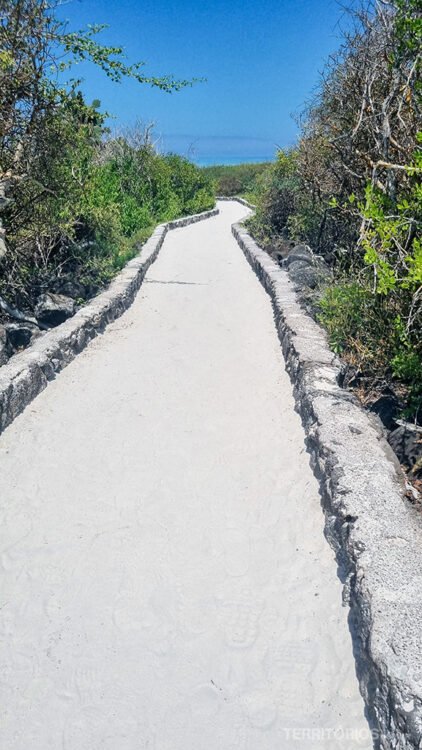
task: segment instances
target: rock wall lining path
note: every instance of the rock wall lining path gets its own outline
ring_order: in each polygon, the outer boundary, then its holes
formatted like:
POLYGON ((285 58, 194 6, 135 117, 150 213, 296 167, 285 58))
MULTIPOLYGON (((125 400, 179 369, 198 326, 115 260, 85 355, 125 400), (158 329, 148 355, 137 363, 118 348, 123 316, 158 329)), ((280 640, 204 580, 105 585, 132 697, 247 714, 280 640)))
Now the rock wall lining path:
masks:
POLYGON ((307 444, 315 474, 319 478, 328 539, 336 551, 344 584, 344 595, 350 606, 350 624, 355 637, 357 665, 361 687, 380 747, 386 750, 414 750, 422 747, 422 528, 420 515, 404 500, 402 483, 395 458, 384 437, 380 425, 366 413, 353 396, 337 384, 341 366, 328 346, 324 331, 302 310, 287 274, 253 240, 242 225, 234 224, 232 231, 247 259, 272 300, 276 325, 289 374, 293 383, 295 400, 307 434, 307 444))
MULTIPOLYGON (((234 224, 233 233, 246 257, 272 299, 276 325, 294 390, 297 406, 304 424, 314 469, 319 478, 327 522, 327 536, 337 552, 345 585, 345 595, 350 605, 350 619, 357 645, 356 654, 362 690, 380 736, 380 747, 385 749, 413 750, 422 746, 422 535, 420 517, 405 503, 396 465, 380 429, 349 393, 338 386, 339 363, 329 349, 323 332, 300 307, 287 275, 249 236, 243 227, 234 224)), ((161 225, 142 249, 142 255, 132 260, 106 290, 69 320, 46 334, 29 349, 0 369, 0 433, 84 347, 131 304, 148 268, 156 258, 168 230, 193 223, 217 214, 217 210, 161 225)))
POLYGON ((156 258, 168 231, 172 229, 189 225, 216 215, 220 212, 216 208, 209 211, 175 220, 157 226, 152 235, 142 248, 141 253, 127 264, 106 290, 97 296, 67 321, 45 334, 29 348, 20 354, 14 356, 12 360, 0 369, 0 434, 46 386, 50 380, 68 364, 84 349, 91 339, 103 332, 106 326, 121 315, 131 304, 143 281, 146 271, 156 258))
POLYGON ((1 569, 0 635, 4 678, 0 746, 12 750, 137 750, 141 747, 162 750, 366 750, 372 747, 356 676, 348 623, 332 549, 326 541, 317 481, 313 476, 273 320, 269 298, 251 270, 231 232, 231 225, 245 216, 247 209, 233 202, 219 205, 221 215, 168 234, 131 307, 88 345, 4 432, 0 440, 0 485, 1 569))

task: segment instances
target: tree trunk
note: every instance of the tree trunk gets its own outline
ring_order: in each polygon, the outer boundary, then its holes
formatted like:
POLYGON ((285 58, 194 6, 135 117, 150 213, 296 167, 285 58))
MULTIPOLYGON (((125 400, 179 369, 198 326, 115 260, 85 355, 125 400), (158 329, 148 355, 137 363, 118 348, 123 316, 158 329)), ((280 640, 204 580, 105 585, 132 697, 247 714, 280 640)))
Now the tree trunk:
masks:
POLYGON ((0 180, 0 260, 7 254, 6 231, 3 226, 1 215, 5 209, 12 201, 12 199, 7 197, 7 192, 10 186, 11 181, 8 173, 5 177, 4 173, 0 180))
POLYGON ((6 302, 3 297, 0 296, 0 309, 10 317, 18 321, 30 323, 36 326, 42 330, 48 330, 49 326, 42 323, 32 316, 21 311, 17 308, 13 306, 6 302))
POLYGON ((4 228, 3 227, 0 218, 0 261, 7 253, 7 247, 5 239, 5 235, 6 233, 4 228))

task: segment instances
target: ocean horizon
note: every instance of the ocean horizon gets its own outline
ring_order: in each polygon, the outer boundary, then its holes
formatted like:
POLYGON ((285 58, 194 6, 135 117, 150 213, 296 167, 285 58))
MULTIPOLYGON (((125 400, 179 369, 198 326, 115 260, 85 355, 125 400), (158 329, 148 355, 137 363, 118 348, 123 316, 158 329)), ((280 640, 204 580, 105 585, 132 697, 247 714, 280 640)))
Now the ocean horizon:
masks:
POLYGON ((185 157, 200 167, 221 165, 230 166, 246 163, 258 163, 274 161, 277 149, 273 140, 264 138, 236 136, 199 136, 192 134, 177 135, 173 134, 161 134, 155 133, 155 144, 162 153, 175 153, 185 157))
POLYGON ((274 156, 254 156, 246 155, 240 156, 220 155, 214 155, 199 157, 191 157, 191 159, 198 167, 219 166, 232 166, 247 163, 261 163, 274 161, 274 156))

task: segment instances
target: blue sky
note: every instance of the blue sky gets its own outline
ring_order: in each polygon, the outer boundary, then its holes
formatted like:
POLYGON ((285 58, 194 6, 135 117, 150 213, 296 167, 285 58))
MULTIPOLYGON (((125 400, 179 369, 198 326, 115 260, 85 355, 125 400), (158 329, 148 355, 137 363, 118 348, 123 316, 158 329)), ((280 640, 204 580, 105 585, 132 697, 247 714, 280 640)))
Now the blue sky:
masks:
POLYGON ((338 46, 339 24, 344 17, 337 0, 210 0, 206 2, 189 0, 69 0, 60 9, 60 16, 69 20, 71 28, 81 28, 89 23, 107 23, 110 28, 101 34, 101 41, 122 44, 130 61, 141 60, 147 63, 145 72, 158 75, 171 73, 180 78, 205 77, 208 81, 171 95, 147 88, 130 81, 117 85, 110 82, 92 66, 80 65, 77 74, 84 77, 83 89, 88 99, 100 98, 103 108, 115 116, 115 125, 129 125, 138 119, 146 123, 153 122, 163 148, 188 154, 199 162, 216 161, 256 160, 271 158, 277 145, 284 147, 293 144, 297 135, 297 127, 292 117, 312 94, 325 59, 338 46))

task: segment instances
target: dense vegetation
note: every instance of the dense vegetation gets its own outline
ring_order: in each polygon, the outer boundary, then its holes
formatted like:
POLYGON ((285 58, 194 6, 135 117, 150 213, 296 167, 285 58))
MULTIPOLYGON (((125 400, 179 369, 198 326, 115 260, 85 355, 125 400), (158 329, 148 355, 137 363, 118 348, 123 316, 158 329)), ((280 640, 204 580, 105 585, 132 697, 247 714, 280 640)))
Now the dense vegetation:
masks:
POLYGON ((253 203, 260 189, 260 181, 263 175, 268 169, 270 162, 263 162, 261 163, 244 163, 236 165, 218 165, 203 168, 204 174, 213 181, 217 195, 225 196, 229 197, 234 196, 240 196, 245 198, 253 203))
POLYGON ((50 0, 2 0, 0 7, 0 308, 9 312, 19 308, 29 314, 42 291, 66 292, 80 299, 88 298, 110 279, 159 222, 208 208, 214 203, 211 183, 197 167, 178 156, 156 154, 147 129, 135 128, 132 133, 111 137, 105 126, 106 114, 100 111, 98 102, 87 104, 80 91, 80 82, 71 78, 66 84, 67 72, 75 62, 89 59, 96 64, 116 83, 127 76, 170 93, 191 82, 144 76, 142 63, 127 65, 120 47, 103 47, 96 39, 103 27, 90 27, 84 32, 72 33, 58 20, 54 2, 50 0))
POLYGON ((334 267, 336 283, 325 290, 320 301, 319 318, 327 329, 332 345, 355 370, 355 380, 366 394, 390 387, 400 397, 407 415, 420 420, 422 416, 422 253, 421 226, 422 220, 421 81, 422 17, 420 0, 393 0, 380 2, 353 15, 353 30, 346 34, 339 52, 331 58, 324 72, 317 95, 303 114, 301 138, 296 149, 279 153, 276 162, 265 175, 259 197, 257 214, 252 223, 253 232, 268 248, 288 238, 306 242, 334 267))

